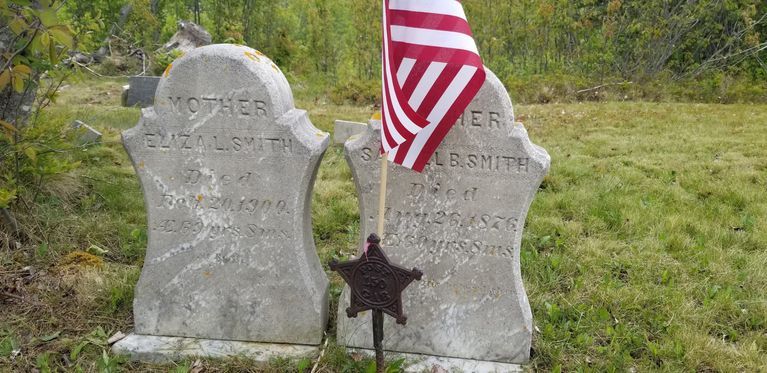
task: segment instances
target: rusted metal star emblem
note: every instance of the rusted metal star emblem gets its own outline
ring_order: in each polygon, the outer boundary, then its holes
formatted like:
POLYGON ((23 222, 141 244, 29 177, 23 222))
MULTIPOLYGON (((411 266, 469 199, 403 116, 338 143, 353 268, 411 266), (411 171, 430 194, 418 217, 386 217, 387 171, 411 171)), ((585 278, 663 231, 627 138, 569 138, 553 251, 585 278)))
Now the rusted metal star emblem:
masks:
POLYGON ((408 270, 391 263, 380 247, 380 239, 376 234, 372 234, 368 237, 365 253, 355 260, 341 263, 334 259, 330 264, 330 269, 339 273, 346 283, 350 286, 351 292, 350 306, 346 310, 348 317, 353 318, 363 311, 372 310, 373 332, 374 345, 376 357, 376 372, 384 372, 383 327, 383 312, 395 318, 398 324, 406 325, 407 319, 403 312, 401 295, 405 288, 415 280, 420 280, 424 274, 417 269, 408 270))
POLYGON ((422 278, 423 273, 417 269, 408 270, 391 263, 380 247, 380 239, 376 234, 371 234, 368 239, 367 252, 361 255, 358 259, 340 263, 335 260, 330 263, 330 269, 339 273, 344 280, 351 288, 351 298, 350 307, 346 308, 347 316, 351 318, 356 317, 359 312, 363 312, 368 310, 381 311, 395 318, 398 324, 405 325, 407 321, 403 311, 401 294, 409 284, 422 278))

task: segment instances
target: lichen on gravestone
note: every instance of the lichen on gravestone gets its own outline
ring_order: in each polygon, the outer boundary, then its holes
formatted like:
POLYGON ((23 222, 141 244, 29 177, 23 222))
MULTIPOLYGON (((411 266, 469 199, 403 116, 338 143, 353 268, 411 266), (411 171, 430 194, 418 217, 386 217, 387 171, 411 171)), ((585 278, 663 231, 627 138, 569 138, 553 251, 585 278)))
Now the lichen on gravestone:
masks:
POLYGON ((311 230, 311 194, 320 160, 329 143, 329 135, 316 129, 309 120, 306 112, 295 108, 290 88, 283 74, 268 58, 248 47, 231 45, 212 45, 193 50, 172 64, 158 86, 153 106, 143 110, 139 125, 123 133, 123 140, 141 182, 148 214, 148 247, 134 302, 135 332, 142 335, 188 337, 210 340, 247 341, 315 345, 320 343, 327 320, 328 281, 317 256, 311 230))
MULTIPOLYGON (((408 310, 408 326, 403 328, 387 320, 385 330, 387 350, 399 352, 506 363, 524 364, 529 360, 532 337, 532 315, 522 281, 520 266, 520 246, 525 219, 536 192, 550 166, 550 158, 545 150, 531 143, 523 126, 515 121, 511 100, 501 82, 488 69, 488 77, 480 91, 434 154, 423 174, 390 164, 386 199, 385 224, 382 246, 392 260, 419 268, 424 272, 423 280, 409 289, 404 299, 404 308, 408 310)), ((345 154, 352 171, 359 196, 361 227, 360 248, 366 234, 375 231, 378 217, 380 122, 371 121, 371 126, 363 136, 350 139, 345 145, 345 154)), ((338 343, 354 348, 372 348, 372 337, 369 329, 370 315, 347 320, 344 311, 349 303, 349 290, 345 288, 338 309, 338 343)))

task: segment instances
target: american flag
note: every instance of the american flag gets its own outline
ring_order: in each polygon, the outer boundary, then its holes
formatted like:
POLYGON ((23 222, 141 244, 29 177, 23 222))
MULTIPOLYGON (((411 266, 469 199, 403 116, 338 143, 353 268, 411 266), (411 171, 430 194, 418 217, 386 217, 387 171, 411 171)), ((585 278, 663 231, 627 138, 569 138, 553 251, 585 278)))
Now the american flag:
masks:
POLYGON ((388 160, 421 173, 444 138, 483 85, 486 77, 484 67, 461 3, 457 0, 383 0, 383 60, 382 151, 388 154, 388 160))

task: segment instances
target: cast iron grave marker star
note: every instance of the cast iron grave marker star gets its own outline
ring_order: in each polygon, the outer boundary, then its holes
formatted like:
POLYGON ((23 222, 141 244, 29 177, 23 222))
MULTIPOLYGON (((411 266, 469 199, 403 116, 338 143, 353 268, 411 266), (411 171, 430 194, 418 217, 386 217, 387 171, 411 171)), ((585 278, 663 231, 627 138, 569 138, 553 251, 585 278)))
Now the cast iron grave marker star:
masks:
POLYGON ((366 252, 357 259, 341 263, 334 259, 330 264, 330 269, 339 273, 346 283, 350 286, 351 292, 350 306, 346 310, 348 318, 357 317, 358 313, 369 310, 373 310, 373 323, 374 345, 376 352, 377 371, 382 372, 384 367, 383 350, 383 312, 395 318, 398 324, 405 325, 407 320, 403 312, 401 295, 405 288, 415 280, 420 280, 424 274, 419 269, 408 270, 391 263, 380 247, 380 239, 376 234, 371 234, 368 239, 366 252))

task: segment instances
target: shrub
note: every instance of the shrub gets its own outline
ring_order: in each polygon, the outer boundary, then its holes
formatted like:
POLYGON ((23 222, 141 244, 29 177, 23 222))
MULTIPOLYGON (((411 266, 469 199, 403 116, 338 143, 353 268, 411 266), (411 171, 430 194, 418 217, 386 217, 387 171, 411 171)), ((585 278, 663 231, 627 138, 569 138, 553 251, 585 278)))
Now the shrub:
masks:
POLYGON ((0 30, 0 104, 3 108, 0 124, 0 207, 5 225, 15 238, 23 240, 26 236, 19 226, 13 214, 19 198, 26 194, 34 201, 41 189, 43 183, 51 176, 69 171, 77 165, 60 156, 61 149, 66 147, 61 123, 38 122, 39 114, 55 99, 58 89, 69 73, 58 66, 60 61, 72 47, 73 41, 70 28, 59 20, 57 13, 61 6, 56 1, 44 2, 34 5, 23 5, 1 1, 0 6, 0 24, 9 26, 0 30))
POLYGON ((336 85, 331 91, 330 96, 331 101, 336 104, 342 104, 347 103, 359 105, 369 105, 378 103, 380 99, 381 95, 379 83, 377 81, 367 80, 352 80, 345 83, 336 85))

